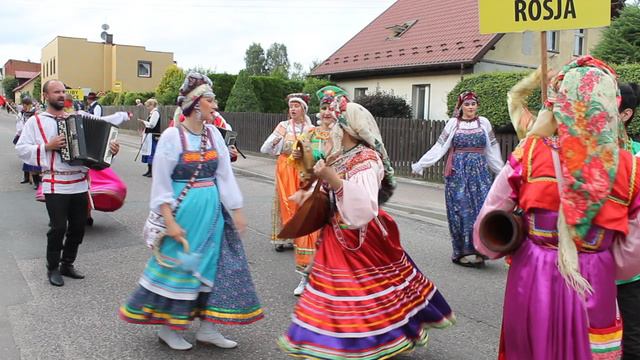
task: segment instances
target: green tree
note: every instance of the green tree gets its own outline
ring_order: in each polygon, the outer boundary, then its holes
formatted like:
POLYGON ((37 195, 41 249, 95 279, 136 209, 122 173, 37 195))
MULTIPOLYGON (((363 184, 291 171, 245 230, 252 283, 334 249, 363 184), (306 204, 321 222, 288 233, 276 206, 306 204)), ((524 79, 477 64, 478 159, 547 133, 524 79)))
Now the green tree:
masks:
POLYGON ((42 87, 41 77, 39 75, 34 82, 34 88, 32 92, 32 98, 36 101, 41 102, 42 91, 41 87, 42 87))
POLYGON ((372 113, 375 117, 394 118, 412 118, 412 107, 401 97, 383 92, 378 92, 370 95, 365 95, 358 98, 356 101, 372 113))
POLYGON ((256 43, 252 43, 246 51, 245 54, 245 69, 249 75, 267 75, 266 66, 266 59, 264 50, 260 44, 256 43))
POLYGON ((295 80, 304 81, 308 74, 304 69, 302 64, 297 62, 294 62, 294 63, 291 70, 290 78, 291 80, 295 80))
POLYGON ((261 112, 261 108, 260 103, 255 93, 253 85, 247 71, 244 70, 239 73, 235 84, 227 101, 225 110, 229 112, 261 112))
POLYGON ((220 111, 225 111, 227 101, 230 95, 232 89, 237 79, 237 75, 233 75, 224 73, 222 74, 209 74, 208 77, 212 80, 213 84, 213 90, 215 94, 218 105, 220 111))
POLYGON ((640 62, 640 7, 636 4, 627 4, 621 11, 619 17, 612 21, 611 25, 603 31, 603 37, 592 52, 593 55, 607 62, 619 64, 634 63, 640 62))
POLYGON ((2 86, 4 90, 4 92, 7 98, 12 99, 15 97, 14 93, 14 89, 19 86, 19 81, 14 77, 5 77, 2 82, 2 86))
POLYGON ((166 70, 160 83, 156 89, 157 100, 160 104, 169 105, 175 105, 179 92, 179 90, 186 76, 184 71, 175 65, 171 65, 166 70))
POLYGON ((269 47, 266 53, 266 69, 268 74, 280 77, 282 74, 286 74, 285 77, 288 76, 289 72, 290 65, 287 52, 287 48, 284 44, 274 43, 269 47))

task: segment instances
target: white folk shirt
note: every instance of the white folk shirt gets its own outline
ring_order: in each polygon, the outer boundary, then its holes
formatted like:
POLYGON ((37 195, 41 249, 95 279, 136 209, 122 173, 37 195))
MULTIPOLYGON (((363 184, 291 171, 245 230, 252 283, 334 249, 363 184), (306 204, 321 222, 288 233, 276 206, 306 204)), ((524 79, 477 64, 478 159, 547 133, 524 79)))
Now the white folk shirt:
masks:
POLYGON ((30 117, 25 124, 20 137, 15 147, 20 159, 27 164, 41 167, 43 176, 42 183, 43 194, 72 194, 88 192, 88 183, 87 178, 88 168, 83 166, 70 165, 62 161, 61 156, 59 151, 45 151, 45 145, 51 139, 58 135, 57 125, 57 121, 52 114, 45 112, 38 115, 39 120, 34 116, 30 117))

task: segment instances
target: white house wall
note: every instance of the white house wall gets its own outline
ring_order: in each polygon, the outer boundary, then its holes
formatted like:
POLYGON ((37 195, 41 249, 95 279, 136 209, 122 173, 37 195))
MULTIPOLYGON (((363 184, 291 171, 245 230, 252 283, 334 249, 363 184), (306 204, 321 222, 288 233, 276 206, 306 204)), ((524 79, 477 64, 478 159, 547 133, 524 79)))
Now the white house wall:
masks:
POLYGON ((408 104, 412 105, 412 93, 414 85, 430 85, 429 115, 429 119, 434 120, 441 120, 448 119, 447 110, 447 98, 448 94, 459 81, 461 78, 460 74, 434 74, 432 75, 392 76, 386 77, 374 77, 359 79, 337 80, 337 84, 348 92, 353 98, 356 88, 367 88, 367 94, 371 94, 379 91, 389 93, 401 97, 406 100, 408 104))

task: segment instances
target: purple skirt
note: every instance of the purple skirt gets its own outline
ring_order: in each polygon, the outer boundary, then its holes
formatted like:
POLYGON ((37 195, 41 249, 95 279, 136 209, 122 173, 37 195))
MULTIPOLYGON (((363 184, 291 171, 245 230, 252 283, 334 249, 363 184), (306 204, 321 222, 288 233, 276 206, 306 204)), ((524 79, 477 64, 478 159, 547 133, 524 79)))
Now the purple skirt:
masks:
POLYGON ((501 353, 509 360, 541 360, 556 359, 571 360, 616 359, 620 356, 621 328, 616 309, 616 293, 614 260, 610 248, 616 232, 595 226, 590 230, 585 241, 585 252, 579 254, 580 273, 593 287, 593 294, 587 294, 584 299, 568 286, 557 268, 557 234, 556 230, 557 212, 535 210, 525 217, 528 235, 520 248, 513 254, 505 291, 501 353))

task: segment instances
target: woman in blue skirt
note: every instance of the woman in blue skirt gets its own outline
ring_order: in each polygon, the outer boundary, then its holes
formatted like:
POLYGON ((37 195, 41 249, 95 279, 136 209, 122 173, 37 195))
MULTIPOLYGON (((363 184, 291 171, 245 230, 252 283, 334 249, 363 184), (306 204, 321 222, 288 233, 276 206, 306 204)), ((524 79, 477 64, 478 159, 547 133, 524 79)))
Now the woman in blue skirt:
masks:
POLYGON ((484 264, 484 258, 474 249, 472 232, 474 223, 492 183, 492 176, 489 169, 497 175, 504 165, 499 146, 488 119, 476 115, 479 103, 477 95, 473 92, 467 91, 459 95, 453 117, 447 123, 436 144, 416 163, 412 165, 412 172, 422 175, 423 169, 432 166, 448 153, 445 171, 445 196, 449 228, 453 247, 452 262, 465 267, 476 267, 484 264))
MULTIPOLYGON (((181 106, 186 120, 176 127, 168 128, 159 140, 154 160, 150 219, 163 219, 166 226, 165 237, 158 244, 145 235, 150 247, 158 246, 163 264, 159 263, 156 256, 151 257, 139 281, 139 286, 119 312, 122 319, 130 323, 162 325, 158 335, 161 341, 176 350, 189 350, 192 346, 180 333, 196 318, 200 318, 201 325, 196 335, 196 340, 223 348, 236 348, 237 342, 226 339, 213 324, 248 324, 261 319, 263 315, 249 271, 243 248, 237 230, 242 231, 246 228, 246 221, 242 212, 242 196, 232 171, 228 150, 220 133, 212 125, 205 125, 205 121, 213 120, 215 96, 208 78, 198 73, 189 73, 180 91, 185 98, 181 106), (173 239, 185 237, 189 244, 189 254, 192 261, 184 261, 183 245, 173 239), (176 259, 182 259, 182 266, 166 267, 167 263, 176 263, 176 259)), ((147 236, 152 229, 148 220, 145 230, 147 236)))

